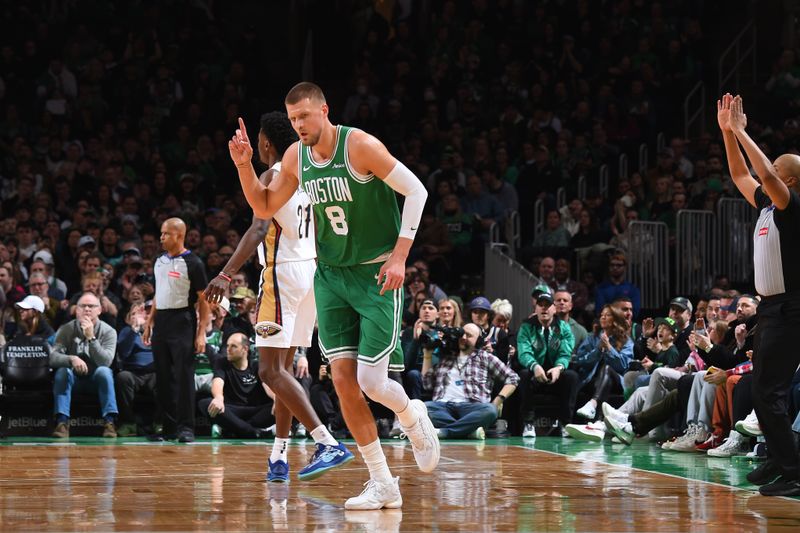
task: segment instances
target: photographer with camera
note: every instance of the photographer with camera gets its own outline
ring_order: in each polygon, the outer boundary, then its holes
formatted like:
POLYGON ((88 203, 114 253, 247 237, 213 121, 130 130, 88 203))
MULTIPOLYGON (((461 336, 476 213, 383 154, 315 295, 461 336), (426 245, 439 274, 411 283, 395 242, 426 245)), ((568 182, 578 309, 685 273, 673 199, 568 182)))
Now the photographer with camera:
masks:
POLYGON ((493 355, 480 348, 484 342, 480 328, 472 322, 461 328, 438 327, 440 359, 437 365, 433 364, 433 345, 424 347, 422 371, 425 390, 433 390, 433 401, 426 402, 429 415, 440 438, 485 438, 485 428, 491 427, 501 413, 503 402, 515 391, 520 377, 493 355), (493 383, 502 379, 505 384, 496 398, 491 399, 493 383))
POLYGON ((558 419, 561 426, 561 435, 566 436, 564 427, 571 422, 575 407, 579 377, 575 371, 568 368, 573 350, 574 340, 572 331, 568 324, 557 316, 553 296, 543 288, 537 287, 531 292, 534 305, 534 314, 522 323, 517 338, 517 361, 520 368, 521 392, 520 390, 521 418, 524 424, 522 437, 535 437, 533 402, 533 393, 541 391, 553 392, 559 396, 559 408, 558 419))
POLYGON ((435 301, 431 299, 425 299, 419 307, 419 317, 413 325, 403 330, 400 340, 403 349, 404 359, 403 383, 407 393, 411 399, 421 399, 423 387, 422 381, 423 349, 430 348, 437 352, 439 341, 439 333, 431 328, 438 323, 438 307, 435 301))

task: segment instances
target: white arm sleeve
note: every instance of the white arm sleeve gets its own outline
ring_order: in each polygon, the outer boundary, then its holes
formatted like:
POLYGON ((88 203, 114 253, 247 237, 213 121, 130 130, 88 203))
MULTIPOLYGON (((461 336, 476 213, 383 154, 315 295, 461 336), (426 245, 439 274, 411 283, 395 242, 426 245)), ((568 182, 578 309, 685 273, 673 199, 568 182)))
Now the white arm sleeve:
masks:
POLYGON ((428 194, 422 182, 399 160, 390 173, 384 178, 384 182, 395 191, 405 196, 405 200, 402 213, 401 225, 399 236, 413 240, 418 228, 428 194))

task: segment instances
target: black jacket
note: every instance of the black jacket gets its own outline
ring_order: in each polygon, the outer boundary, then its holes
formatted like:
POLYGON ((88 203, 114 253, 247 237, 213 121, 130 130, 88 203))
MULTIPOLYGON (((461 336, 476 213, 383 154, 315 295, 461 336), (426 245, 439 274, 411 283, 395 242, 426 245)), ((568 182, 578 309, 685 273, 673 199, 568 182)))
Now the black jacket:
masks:
POLYGON ((737 346, 737 342, 735 336, 735 328, 742 323, 739 319, 733 321, 729 324, 729 328, 722 342, 714 345, 708 353, 698 349, 698 352, 708 366, 713 366, 725 370, 730 369, 741 363, 747 361, 746 351, 753 349, 755 336, 757 329, 758 317, 757 313, 745 321, 747 332, 744 345, 740 350, 737 346))

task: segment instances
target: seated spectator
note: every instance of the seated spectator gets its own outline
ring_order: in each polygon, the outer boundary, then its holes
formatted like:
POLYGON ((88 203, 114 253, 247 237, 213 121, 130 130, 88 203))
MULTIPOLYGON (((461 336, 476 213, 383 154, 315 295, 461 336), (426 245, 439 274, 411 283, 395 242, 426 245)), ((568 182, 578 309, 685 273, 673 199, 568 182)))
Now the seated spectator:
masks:
POLYGON ((47 295, 57 300, 62 300, 66 298, 67 294, 67 287, 65 282, 54 276, 53 271, 54 262, 52 254, 46 250, 40 250, 35 253, 29 270, 30 272, 29 281, 31 276, 36 273, 40 273, 46 276, 49 286, 47 295))
POLYGON ((98 250, 104 261, 114 265, 119 264, 122 260, 122 254, 118 244, 119 240, 119 236, 114 226, 105 226, 102 231, 98 250))
MULTIPOLYGON (((613 235, 609 241, 609 245, 613 248, 626 252, 630 251, 632 244, 632 236, 631 223, 640 219, 639 211, 631 207, 624 209, 621 221, 616 218, 611 221, 611 231, 613 235)), ((646 242, 652 244, 650 240, 646 242)), ((637 241, 638 245, 641 241, 637 241)))
POLYGON ((688 341, 693 329, 693 325, 691 322, 693 314, 693 306, 690 300, 684 297, 679 296, 671 300, 668 316, 675 321, 680 331, 674 342, 682 359, 688 358, 689 354, 691 350, 688 341))
POLYGON ((413 264, 419 274, 427 285, 432 298, 437 303, 448 296, 441 287, 432 281, 430 268, 428 262, 422 259, 416 259, 413 264))
POLYGON ((481 245, 480 239, 476 237, 476 225, 473 217, 463 212, 457 194, 451 193, 444 196, 442 200, 442 213, 438 216, 448 229, 449 239, 453 247, 451 255, 453 275, 458 276, 472 271, 474 262, 473 255, 481 245))
POLYGON ((75 294, 70 301, 70 315, 75 316, 78 299, 86 292, 91 292, 95 294, 101 302, 101 312, 99 316, 100 320, 114 326, 117 322, 116 318, 121 304, 118 298, 111 291, 107 291, 103 289, 104 282, 102 273, 95 270, 87 273, 82 277, 81 282, 82 292, 75 294))
POLYGON ((507 299, 497 299, 492 302, 491 306, 493 314, 492 324, 486 336, 485 340, 484 349, 485 349, 500 359, 504 364, 508 363, 510 356, 514 353, 516 342, 516 334, 511 327, 511 323, 513 315, 513 306, 507 299))
POLYGON ((638 315, 641 305, 640 293, 639 288, 631 282, 626 280, 626 274, 627 260, 625 256, 619 252, 610 257, 608 269, 608 279, 597 286, 595 297, 595 308, 597 313, 608 303, 612 302, 621 296, 629 297, 633 305, 634 318, 638 315))
POLYGON ((25 388, 50 387, 52 380, 49 358, 52 348, 52 328, 49 335, 43 336, 44 315, 36 309, 42 302, 35 302, 36 296, 28 296, 15 306, 20 316, 13 338, 9 338, 7 343, 5 335, 0 332, 0 386, 10 389, 18 387, 25 388))
MULTIPOLYGON (((630 369, 624 376, 625 397, 629 397, 637 389, 648 384, 650 375, 657 369, 662 367, 674 369, 681 364, 680 354, 674 343, 680 328, 673 318, 666 317, 655 319, 645 319, 643 327, 645 334, 638 342, 646 344, 640 349, 644 356, 642 360, 629 365, 630 369), (655 337, 648 337, 647 333, 652 330, 656 332, 655 337)), ((680 372, 674 378, 678 379, 680 372)))
POLYGON ((439 301, 439 322, 441 326, 456 327, 463 327, 463 322, 461 308, 460 304, 456 300, 449 298, 439 301))
MULTIPOLYGON (((744 421, 749 415, 742 416, 744 412, 752 411, 752 399, 749 393, 745 395, 736 394, 739 384, 745 389, 750 389, 749 379, 744 378, 752 378, 752 361, 748 361, 726 371, 724 384, 717 387, 714 402, 712 419, 713 435, 724 438, 718 446, 707 450, 708 455, 714 457, 727 457, 746 454, 749 450, 749 439, 737 430, 735 424, 740 421, 744 421), (748 408, 742 409, 742 396, 748 396, 748 408)), ((752 350, 746 352, 749 360, 752 356, 752 350)), ((717 323, 727 326, 722 320, 717 323)))
POLYGON ((495 198, 502 207, 506 215, 519 209, 519 202, 516 188, 510 183, 504 180, 502 176, 498 173, 497 169, 490 165, 485 167, 482 172, 482 179, 488 193, 495 198))
POLYGON ((223 296, 218 304, 209 303, 209 309, 211 316, 206 332, 206 341, 205 352, 195 353, 195 392, 205 394, 211 394, 211 387, 214 374, 215 363, 220 358, 225 358, 226 344, 231 335, 237 332, 233 325, 227 320, 231 302, 223 296))
MULTIPOLYGON (((577 411, 577 415, 590 421, 595 419, 598 407, 614 390, 623 391, 623 377, 633 356, 633 342, 627 334, 627 325, 623 315, 608 303, 602 310, 592 335, 588 337, 578 349, 575 359, 571 366, 581 377, 580 388, 592 383, 594 391, 588 402, 577 411)), ((585 435, 582 428, 578 428, 572 436, 585 435)))
POLYGON ((474 324, 467 324, 459 341, 458 353, 443 354, 438 364, 434 366, 432 360, 433 349, 429 348, 424 349, 423 367, 424 383, 426 389, 433 390, 433 401, 426 402, 429 414, 440 438, 459 438, 472 437, 480 439, 485 438, 485 428, 489 428, 496 420, 502 408, 503 403, 514 391, 519 381, 519 376, 495 357, 477 346, 481 341, 481 330, 474 324), (493 383, 502 379, 504 384, 500 393, 493 400, 491 396, 493 383))
POLYGON ((420 228, 414 241, 414 248, 410 255, 414 258, 419 258, 435 270, 435 278, 440 279, 449 279, 449 269, 447 257, 453 249, 448 228, 440 219, 436 218, 432 211, 427 211, 423 214, 420 224, 420 228))
MULTIPOLYGON (((679 328, 673 319, 666 317, 657 320, 657 339, 650 339, 649 352, 656 354, 652 360, 649 355, 641 363, 639 371, 650 372, 638 379, 629 372, 623 377, 626 390, 630 387, 636 388, 625 403, 620 407, 620 411, 630 414, 648 409, 664 399, 669 392, 676 389, 679 381, 690 370, 685 366, 678 369, 667 365, 679 365, 679 355, 673 343, 679 328)), ((658 440, 665 436, 662 428, 651 433, 651 439, 658 440)), ((634 361, 629 367, 634 368, 634 361)), ((645 329, 652 327, 646 324, 645 329)), ((652 319, 646 319, 646 323, 652 319)))
MULTIPOLYGON (((79 247, 79 267, 81 276, 96 272, 100 269, 104 259, 97 253, 91 251, 85 246, 82 247, 79 247)), ((81 240, 83 240, 82 236, 81 240)))
POLYGON ((404 301, 406 306, 403 316, 403 322, 410 324, 415 321, 419 313, 419 307, 422 302, 429 299, 433 299, 430 290, 429 284, 421 274, 418 272, 409 275, 405 287, 404 294, 405 292, 404 301))
POLYGON ((14 304, 25 298, 25 292, 22 286, 16 283, 13 278, 13 273, 7 266, 0 266, 0 290, 2 290, 4 294, 5 300, 8 304, 14 304))
POLYGON ((551 288, 554 281, 555 259, 550 256, 543 256, 539 262, 537 271, 538 273, 539 281, 543 284, 547 285, 551 288))
MULTIPOLYGON (((665 395, 663 399, 647 408, 632 412, 624 406, 618 410, 613 408, 608 403, 603 403, 602 407, 607 427, 625 444, 630 445, 634 437, 647 435, 666 422, 677 412, 686 409, 690 418, 696 414, 700 397, 697 392, 702 388, 698 386, 683 403, 678 389, 674 389, 665 395)), ((707 451, 708 455, 716 457, 728 457, 735 453, 747 453, 745 442, 738 433, 735 438, 732 431, 730 436, 722 446, 709 446, 710 442, 698 443, 692 437, 692 446, 682 446, 674 451, 707 451)), ((713 379, 706 372, 693 374, 706 383, 716 382, 721 383, 732 377, 739 377, 752 371, 752 365, 749 361, 731 369, 712 373, 713 379)), ((724 322, 719 322, 710 335, 716 338, 717 333, 721 338, 728 326, 724 322)), ((680 443, 682 439, 665 442, 664 449, 672 450, 675 445, 680 443)))
POLYGON ((488 237, 488 231, 494 223, 501 225, 505 222, 505 214, 504 209, 495 196, 486 192, 479 176, 473 173, 467 177, 466 194, 461 200, 461 206, 463 211, 466 215, 471 216, 477 221, 477 225, 481 230, 480 234, 484 240, 488 237))
POLYGON ((232 295, 239 287, 249 288, 246 275, 244 272, 237 272, 231 276, 231 281, 229 286, 229 290, 232 295))
POLYGON ((257 361, 249 361, 250 344, 248 338, 243 333, 235 333, 228 338, 226 360, 220 360, 215 368, 211 391, 212 397, 199 400, 198 407, 202 413, 208 413, 214 423, 220 425, 222 430, 238 437, 251 437, 259 438, 267 435, 266 429, 276 421, 272 413, 274 396, 260 380, 257 361))
MULTIPOLYGON (((686 410, 686 418, 687 428, 683 435, 679 437, 669 446, 670 450, 682 452, 706 451, 717 447, 722 444, 722 435, 713 434, 713 409, 718 385, 724 385, 728 375, 726 371, 735 369, 732 359, 726 359, 725 364, 731 366, 721 367, 712 366, 681 378, 691 382, 691 388, 686 410)), ((721 341, 729 327, 724 321, 718 321, 711 330, 710 334, 717 342, 721 341)), ((747 360, 743 352, 741 364, 747 360)))
POLYGON ((8 340, 12 340, 17 335, 38 336, 52 343, 54 331, 46 319, 44 302, 38 296, 32 295, 28 295, 22 300, 14 304, 18 311, 18 319, 16 323, 15 331, 6 335, 8 340))
POLYGON ((576 313, 581 313, 587 305, 589 299, 586 285, 576 280, 571 279, 571 264, 569 260, 565 258, 561 258, 555 261, 553 280, 549 284, 553 291, 565 291, 570 293, 572 306, 576 313))
POLYGON ((29 287, 31 294, 40 298, 45 306, 44 315, 51 326, 57 328, 67 320, 68 316, 66 308, 67 300, 59 300, 49 295, 49 283, 46 277, 40 273, 36 273, 30 275, 29 282, 29 287))
POLYGON ((577 322, 572 316, 573 305, 572 294, 565 290, 557 290, 554 295, 554 302, 558 318, 569 325, 573 334, 574 342, 573 355, 588 336, 588 333, 584 326, 577 322))
MULTIPOLYGON (((255 310, 256 295, 252 290, 246 287, 239 287, 230 295, 230 305, 229 318, 226 319, 232 331, 244 333, 249 339, 255 335, 253 323, 249 317, 250 312, 255 310)), ((227 344, 227 339, 223 339, 223 343, 227 344)))
POLYGON ((521 407, 520 418, 524 424, 523 437, 535 437, 533 394, 544 389, 556 393, 559 397, 559 409, 558 416, 562 436, 566 435, 564 427, 571 422, 577 395, 578 374, 573 370, 568 368, 573 351, 574 341, 571 328, 556 315, 553 296, 549 292, 534 289, 532 296, 534 303, 534 314, 522 323, 517 338, 517 357, 520 379, 520 399, 521 407))
MULTIPOLYGON (((616 307, 624 317, 627 325, 627 331, 630 338, 636 342, 642 335, 641 325, 633 321, 633 305, 630 299, 624 295, 615 299, 611 304, 616 307)), ((634 353, 637 359, 641 359, 637 355, 636 346, 634 346, 634 353)))
POLYGON ((110 365, 114 358, 117 344, 117 332, 105 322, 99 320, 101 309, 100 299, 92 292, 85 292, 79 297, 76 308, 76 318, 61 326, 57 331, 53 350, 50 357, 51 367, 56 369, 53 388, 55 399, 56 426, 52 437, 61 438, 69 438, 69 421, 72 392, 90 390, 99 396, 102 417, 104 421, 103 437, 113 438, 117 436, 115 422, 118 412, 115 395, 113 374, 110 365))
MULTIPOLYGON (((754 348, 754 339, 758 317, 757 313, 759 302, 756 298, 750 295, 743 295, 738 299, 736 306, 735 319, 728 322, 729 328, 725 328, 726 333, 717 341, 712 341, 709 334, 698 328, 691 332, 690 338, 696 347, 706 366, 715 366, 719 368, 727 369, 745 361, 745 354, 747 350, 754 348)), ((713 324, 708 323, 709 331, 712 331, 713 324)), ((724 319, 717 322, 726 322, 724 319)))
POLYGON ((117 346, 117 364, 120 371, 115 377, 116 390, 120 415, 118 432, 120 436, 143 434, 153 434, 152 420, 145 420, 140 422, 141 431, 131 426, 137 423, 133 408, 135 397, 143 392, 152 398, 156 397, 155 380, 155 369, 152 349, 150 345, 144 343, 141 336, 147 319, 148 310, 143 303, 137 303, 132 305, 126 316, 126 326, 120 331, 117 346))
POLYGON ((581 214, 584 210, 584 203, 578 198, 573 198, 570 202, 559 209, 562 219, 562 224, 572 237, 579 231, 580 225, 581 214))
POLYGON ((115 286, 117 291, 124 299, 128 299, 128 293, 133 287, 136 284, 147 280, 147 275, 144 271, 144 264, 141 256, 127 253, 124 256, 124 261, 121 262, 118 269, 121 273, 115 286))
POLYGON ((569 241, 569 246, 573 248, 581 248, 590 247, 598 243, 607 242, 609 238, 598 226, 596 218, 587 209, 582 209, 579 216, 578 223, 578 228, 569 241))
POLYGON ((549 210, 546 215, 545 229, 534 239, 532 244, 534 248, 567 248, 570 244, 571 236, 567 230, 561 223, 561 214, 556 210, 549 210))
POLYGON ((494 313, 494 312, 488 299, 483 296, 478 296, 471 301, 469 306, 470 316, 470 322, 471 322, 479 327, 484 338, 488 338, 494 313))

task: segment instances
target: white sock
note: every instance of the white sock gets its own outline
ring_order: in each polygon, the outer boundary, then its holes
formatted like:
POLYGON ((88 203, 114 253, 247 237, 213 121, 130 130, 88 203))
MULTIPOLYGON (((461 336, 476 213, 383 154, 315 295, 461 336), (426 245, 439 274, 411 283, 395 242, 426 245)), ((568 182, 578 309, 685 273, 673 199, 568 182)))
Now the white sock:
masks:
POLYGON ((326 445, 336 446, 338 442, 331 434, 325 425, 320 424, 320 425, 311 431, 311 435, 315 442, 316 443, 326 445))
POLYGON ((369 470, 371 479, 375 481, 384 483, 392 481, 392 477, 384 454, 379 439, 368 445, 363 447, 359 446, 358 449, 362 456, 369 470))
POLYGON ((409 428, 413 426, 419 420, 419 416, 415 409, 412 408, 410 398, 407 403, 405 408, 401 411, 396 413, 398 419, 402 427, 409 428))
POLYGON ((275 437, 270 459, 273 463, 279 460, 283 461, 288 463, 287 456, 287 451, 290 440, 289 438, 283 438, 275 437))

